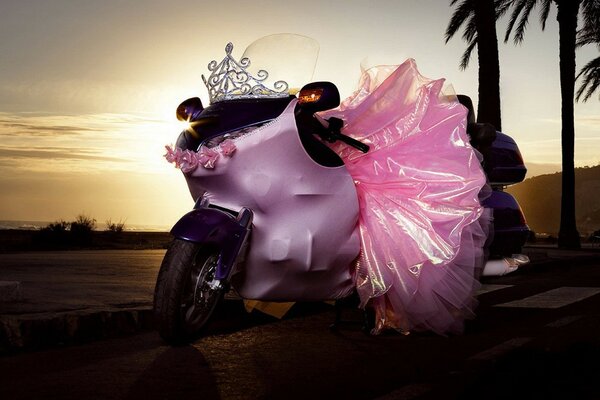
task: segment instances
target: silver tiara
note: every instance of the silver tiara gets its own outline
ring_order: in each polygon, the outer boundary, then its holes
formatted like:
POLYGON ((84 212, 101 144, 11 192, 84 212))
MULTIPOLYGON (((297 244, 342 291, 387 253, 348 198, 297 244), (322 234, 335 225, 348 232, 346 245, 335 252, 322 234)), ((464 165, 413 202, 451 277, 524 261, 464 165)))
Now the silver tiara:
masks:
POLYGON ((232 57, 233 43, 228 43, 225 49, 226 55, 224 59, 219 63, 214 60, 208 64, 208 68, 211 73, 208 79, 202 74, 202 78, 208 90, 211 104, 223 101, 236 99, 275 98, 288 97, 288 84, 284 81, 277 81, 273 84, 274 90, 266 87, 263 83, 269 76, 268 72, 262 69, 257 72, 257 77, 253 76, 246 70, 251 64, 249 58, 245 57, 238 62, 232 57))

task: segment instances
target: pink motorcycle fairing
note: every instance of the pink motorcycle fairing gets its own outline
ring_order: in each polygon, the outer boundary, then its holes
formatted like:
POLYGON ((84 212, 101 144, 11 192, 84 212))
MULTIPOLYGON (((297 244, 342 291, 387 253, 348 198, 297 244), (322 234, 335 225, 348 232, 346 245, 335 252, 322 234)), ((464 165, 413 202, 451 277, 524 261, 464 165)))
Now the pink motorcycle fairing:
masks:
POLYGON ((189 189, 195 201, 203 195, 213 204, 237 211, 245 206, 254 212, 253 228, 244 266, 236 271, 231 283, 241 296, 247 299, 278 301, 324 300, 344 297, 354 289, 353 262, 361 251, 357 224, 359 208, 354 182, 344 166, 331 168, 322 166, 313 161, 301 145, 294 116, 294 109, 297 101, 293 100, 278 118, 232 141, 225 142, 211 150, 223 155, 207 167, 202 165, 185 174, 189 189))

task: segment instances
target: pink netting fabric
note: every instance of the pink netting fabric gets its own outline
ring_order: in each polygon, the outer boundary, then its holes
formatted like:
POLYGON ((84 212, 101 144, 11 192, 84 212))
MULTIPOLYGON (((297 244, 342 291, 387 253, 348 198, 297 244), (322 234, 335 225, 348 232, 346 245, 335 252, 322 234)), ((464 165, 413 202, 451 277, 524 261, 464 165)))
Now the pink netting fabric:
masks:
POLYGON ((355 275, 357 289, 363 306, 370 304, 376 311, 376 334, 387 327, 404 332, 427 330, 442 334, 462 332, 465 319, 474 316, 475 299, 473 295, 479 284, 477 278, 484 261, 483 247, 487 237, 490 216, 484 210, 478 198, 487 181, 476 152, 470 145, 466 132, 466 109, 453 98, 442 94, 443 79, 431 80, 420 75, 413 59, 399 66, 373 68, 364 73, 357 91, 337 109, 321 114, 326 118, 334 116, 345 120, 343 132, 370 145, 371 149, 367 155, 345 145, 335 146, 355 181, 360 207, 361 253, 355 275))

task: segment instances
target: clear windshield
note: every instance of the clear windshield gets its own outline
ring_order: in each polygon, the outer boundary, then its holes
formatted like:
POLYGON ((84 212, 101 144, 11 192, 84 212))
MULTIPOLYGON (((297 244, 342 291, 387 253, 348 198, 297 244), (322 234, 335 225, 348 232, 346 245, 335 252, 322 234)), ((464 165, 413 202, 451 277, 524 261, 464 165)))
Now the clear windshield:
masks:
POLYGON ((260 69, 266 71, 269 75, 264 84, 268 87, 273 88, 276 81, 285 81, 288 85, 290 94, 295 94, 306 84, 311 82, 319 52, 319 45, 317 41, 309 37, 287 33, 266 36, 255 41, 246 48, 243 57, 249 59, 250 63, 248 70, 252 75, 257 76, 260 69))

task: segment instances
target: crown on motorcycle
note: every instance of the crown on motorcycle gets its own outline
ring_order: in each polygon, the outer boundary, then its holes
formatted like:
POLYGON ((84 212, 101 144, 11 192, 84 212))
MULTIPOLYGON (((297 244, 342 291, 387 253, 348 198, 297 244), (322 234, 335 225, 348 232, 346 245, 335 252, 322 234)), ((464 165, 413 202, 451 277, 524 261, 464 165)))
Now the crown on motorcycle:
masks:
POLYGON ((233 48, 233 43, 228 43, 225 49, 227 55, 219 64, 215 59, 208 64, 208 68, 211 73, 207 79, 203 74, 202 78, 208 90, 211 104, 228 100, 242 99, 279 98, 288 96, 288 84, 284 81, 276 81, 273 85, 273 89, 268 88, 263 84, 269 75, 267 71, 261 69, 254 76, 247 71, 248 67, 252 64, 249 58, 245 57, 238 61, 231 55, 233 48))

